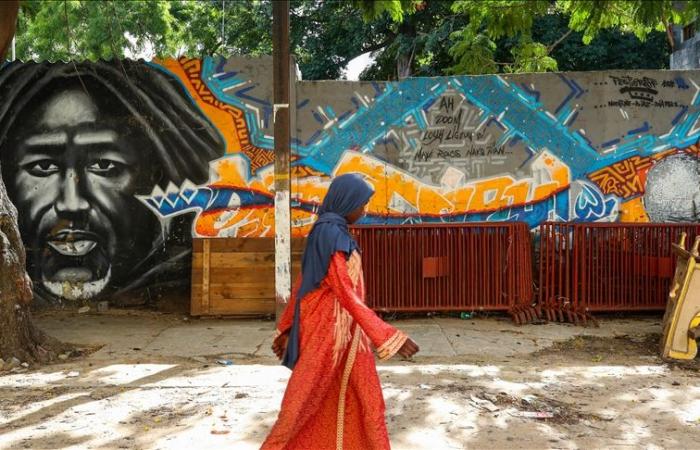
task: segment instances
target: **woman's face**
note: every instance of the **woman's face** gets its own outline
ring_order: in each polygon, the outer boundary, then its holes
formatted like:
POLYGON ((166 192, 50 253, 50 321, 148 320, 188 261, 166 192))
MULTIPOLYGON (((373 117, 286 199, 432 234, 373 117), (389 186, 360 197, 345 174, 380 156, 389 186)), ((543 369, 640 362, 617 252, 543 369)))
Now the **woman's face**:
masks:
POLYGON ((349 224, 353 224, 360 220, 363 217, 365 213, 366 205, 362 205, 356 209, 346 216, 346 220, 347 220, 349 224))

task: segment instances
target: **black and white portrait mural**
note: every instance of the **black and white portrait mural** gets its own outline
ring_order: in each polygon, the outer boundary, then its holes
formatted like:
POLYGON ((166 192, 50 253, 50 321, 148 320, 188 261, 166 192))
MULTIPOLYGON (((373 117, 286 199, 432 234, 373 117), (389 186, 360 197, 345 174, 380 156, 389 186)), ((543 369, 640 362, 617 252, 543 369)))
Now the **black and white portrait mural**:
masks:
POLYGON ((156 65, 142 62, 116 61, 75 63, 15 63, 6 65, 0 72, 0 167, 11 198, 18 209, 21 234, 26 245, 30 275, 34 281, 37 299, 50 303, 59 301, 76 303, 108 297, 141 301, 163 288, 188 289, 192 217, 187 215, 165 218, 154 214, 137 196, 150 194, 155 187, 166 188, 187 181, 197 184, 208 181, 209 162, 223 155, 225 144, 221 135, 190 97, 181 81, 156 65))

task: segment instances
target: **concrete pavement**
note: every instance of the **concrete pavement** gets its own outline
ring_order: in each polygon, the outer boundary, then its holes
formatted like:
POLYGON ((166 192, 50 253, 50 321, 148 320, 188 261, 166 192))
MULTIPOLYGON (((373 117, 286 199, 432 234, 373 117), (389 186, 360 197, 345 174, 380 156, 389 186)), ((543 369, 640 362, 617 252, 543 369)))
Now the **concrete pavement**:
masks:
MULTIPOLYGON (((182 315, 137 311, 112 310, 108 312, 80 314, 58 311, 40 314, 35 318, 41 328, 61 340, 82 345, 96 345, 103 346, 90 357, 96 359, 149 356, 166 357, 173 356, 186 358, 216 356, 225 356, 260 359, 267 362, 276 363, 270 348, 274 327, 274 322, 262 320, 194 319, 182 315)), ((442 317, 431 317, 393 321, 393 325, 408 333, 421 347, 420 353, 415 357, 415 361, 444 359, 483 361, 494 360, 532 353, 578 336, 592 336, 641 335, 660 332, 660 317, 641 317, 600 321, 600 327, 584 327, 555 323, 540 325, 515 326, 507 317, 464 319, 442 317)))
MULTIPOLYGON (((411 361, 393 360, 378 366, 387 406, 387 425, 394 449, 440 449, 629 448, 695 448, 700 414, 700 393, 696 371, 665 364, 655 355, 661 317, 602 319, 600 329, 558 324, 517 327, 505 318, 466 320, 436 317, 392 322, 416 338, 423 351, 411 361)), ((110 311, 103 314, 47 313, 36 317, 39 326, 58 338, 83 346, 101 346, 91 355, 0 377, 0 449, 143 449, 258 448, 275 419, 290 371, 279 365, 269 350, 273 323, 268 321, 189 319, 179 315, 132 311, 110 311), (217 365, 220 358, 232 360, 232 365, 217 365)))

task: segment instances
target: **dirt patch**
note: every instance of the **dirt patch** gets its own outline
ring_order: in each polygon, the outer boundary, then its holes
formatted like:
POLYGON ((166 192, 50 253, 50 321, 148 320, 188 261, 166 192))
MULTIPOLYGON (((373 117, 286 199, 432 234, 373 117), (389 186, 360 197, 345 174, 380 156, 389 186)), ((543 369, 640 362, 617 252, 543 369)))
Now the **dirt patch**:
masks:
POLYGON ((9 395, 0 395, 0 412, 5 412, 9 411, 39 402, 58 397, 72 391, 74 389, 64 386, 52 386, 44 389, 28 389, 24 390, 23 395, 10 397, 9 395))
POLYGON ((542 396, 528 395, 521 396, 489 390, 479 386, 454 382, 446 384, 432 386, 431 395, 436 395, 452 397, 461 397, 464 402, 479 410, 489 413, 500 414, 504 413, 517 418, 545 423, 567 425, 574 425, 580 423, 588 424, 596 422, 609 421, 609 418, 594 414, 583 412, 573 404, 542 396))
POLYGON ((533 395, 522 397, 508 395, 504 393, 500 393, 491 396, 494 404, 503 407, 512 407, 516 409, 515 416, 520 416, 548 423, 573 425, 583 421, 593 422, 611 420, 598 415, 582 412, 573 405, 553 399, 544 397, 537 397, 533 395))
POLYGON ((659 354, 659 343, 662 336, 658 333, 652 333, 641 335, 632 335, 622 334, 611 337, 587 336, 577 336, 566 341, 558 342, 546 349, 531 354, 540 360, 547 361, 551 359, 558 361, 565 359, 571 361, 584 361, 588 363, 615 364, 625 364, 633 362, 656 363, 665 363, 683 370, 700 371, 700 358, 689 361, 663 361, 659 354))
POLYGON ((611 337, 606 337, 590 336, 584 335, 575 337, 566 341, 556 343, 549 349, 537 352, 539 354, 552 351, 566 352, 568 356, 587 358, 605 358, 620 354, 629 354, 639 356, 657 356, 660 337, 660 334, 654 333, 638 336, 632 336, 624 334, 611 337))
POLYGON ((556 342, 548 348, 536 352, 531 355, 540 358, 546 358, 551 356, 566 357, 567 359, 582 360, 589 362, 610 362, 624 356, 638 358, 642 357, 647 359, 657 356, 659 334, 648 334, 650 335, 636 336, 620 335, 613 337, 583 336, 576 336, 565 341, 556 342))

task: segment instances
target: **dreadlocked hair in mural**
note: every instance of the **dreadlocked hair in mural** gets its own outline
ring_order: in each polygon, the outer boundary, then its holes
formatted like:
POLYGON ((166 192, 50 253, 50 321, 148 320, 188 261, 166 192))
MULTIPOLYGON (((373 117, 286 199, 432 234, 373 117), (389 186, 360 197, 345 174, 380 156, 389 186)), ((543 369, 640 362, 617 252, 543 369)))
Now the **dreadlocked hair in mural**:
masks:
POLYGON ((0 97, 3 101, 0 105, 0 148, 19 114, 29 105, 48 93, 76 81, 90 95, 112 96, 130 113, 129 124, 141 127, 151 141, 153 149, 163 170, 163 176, 159 184, 170 182, 180 185, 186 178, 196 184, 207 182, 209 162, 223 155, 224 143, 220 135, 185 92, 179 81, 163 72, 161 68, 147 62, 122 60, 66 63, 9 63, 0 73, 0 97), (88 88, 98 88, 95 93, 88 88))

